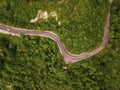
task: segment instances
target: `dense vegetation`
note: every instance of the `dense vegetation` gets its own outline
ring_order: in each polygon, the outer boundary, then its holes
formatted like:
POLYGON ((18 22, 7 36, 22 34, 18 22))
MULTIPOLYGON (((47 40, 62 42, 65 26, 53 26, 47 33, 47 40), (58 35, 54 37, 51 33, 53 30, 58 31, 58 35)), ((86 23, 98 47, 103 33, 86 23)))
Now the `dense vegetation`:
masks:
MULTIPOLYGON (((120 62, 120 33, 119 28, 120 30, 120 22, 119 24, 120 18, 120 0, 115 0, 111 7, 111 25, 110 38, 109 42, 107 46, 103 51, 96 55, 90 58, 80 62, 70 65, 66 65, 69 69, 65 70, 61 67, 65 66, 63 59, 60 54, 57 46, 55 42, 50 39, 41 37, 26 36, 22 35, 19 37, 8 35, 0 34, 0 90, 10 89, 17 90, 119 90, 120 88, 120 66, 119 68, 120 62)), ((45 30, 51 30, 57 33, 65 44, 69 51, 75 53, 79 53, 85 51, 92 50, 100 45, 106 20, 106 16, 110 7, 108 0, 64 0, 50 0, 52 1, 44 0, 4 0, 0 0, 0 23, 7 25, 18 27, 25 28, 35 29, 44 31, 45 30), (57 22, 54 18, 50 18, 47 22, 42 20, 35 23, 29 23, 30 19, 36 17, 37 11, 41 9, 49 12, 53 11, 57 11, 58 15, 58 19, 62 22, 61 23, 60 27, 57 22)))
POLYGON ((90 50, 100 45, 104 27, 106 19, 106 15, 108 11, 109 5, 108 0, 103 0, 99 1, 99 2, 95 0, 96 1, 92 2, 88 0, 77 0, 71 1, 73 0, 67 0, 61 3, 57 2, 60 0, 47 1, 47 0, 42 1, 38 0, 34 1, 35 0, 30 0, 29 2, 26 0, 20 0, 16 1, 12 0, 2 0, 2 2, 0 6, 1 7, 0 12, 0 22, 9 25, 24 28, 28 28, 42 30, 53 30, 60 36, 62 40, 65 44, 69 51, 73 52, 74 53, 79 53, 88 50, 90 50), (38 10, 49 11, 47 12, 56 11, 58 14, 58 20, 62 21, 61 22, 61 26, 60 27, 53 17, 48 20, 48 22, 44 21, 40 21, 34 24, 29 22, 31 19, 36 17, 37 13, 38 10))

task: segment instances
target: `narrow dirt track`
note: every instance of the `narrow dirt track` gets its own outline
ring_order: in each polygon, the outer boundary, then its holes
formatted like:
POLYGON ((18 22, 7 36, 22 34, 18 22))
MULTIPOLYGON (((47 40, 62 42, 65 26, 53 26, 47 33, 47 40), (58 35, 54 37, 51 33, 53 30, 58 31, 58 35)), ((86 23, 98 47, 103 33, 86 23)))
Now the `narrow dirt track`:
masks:
MULTIPOLYGON (((40 36, 49 38, 55 41, 57 44, 60 51, 60 52, 64 58, 64 62, 67 64, 74 63, 90 57, 96 54, 104 49, 108 42, 109 29, 110 25, 110 9, 107 15, 105 28, 104 26, 104 33, 101 45, 99 45, 101 46, 92 51, 84 52, 80 54, 73 54, 68 51, 65 46, 62 42, 60 38, 53 32, 49 31, 39 32, 41 31, 32 30, 17 28, 8 26, 0 25, 0 33, 9 34, 13 35, 20 36, 21 33, 25 35, 40 36)), ((110 4, 112 4, 112 1, 114 0, 109 0, 110 4)))

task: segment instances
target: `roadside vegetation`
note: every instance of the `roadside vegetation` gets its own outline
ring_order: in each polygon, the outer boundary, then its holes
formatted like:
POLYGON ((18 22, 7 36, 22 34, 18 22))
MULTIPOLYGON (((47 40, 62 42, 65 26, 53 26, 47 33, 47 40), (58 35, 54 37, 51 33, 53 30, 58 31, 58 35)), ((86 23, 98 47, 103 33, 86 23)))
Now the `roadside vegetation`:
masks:
MULTIPOLYGON (((119 31, 120 27, 119 19, 120 15, 120 0, 115 0, 111 7, 111 25, 110 38, 109 42, 107 46, 103 51, 96 55, 90 58, 74 64, 66 65, 64 64, 63 59, 61 55, 55 42, 50 39, 41 37, 31 36, 26 36, 22 35, 19 37, 8 35, 0 34, 0 89, 3 90, 7 89, 20 90, 101 90, 120 90, 120 71, 119 73, 120 67, 120 38, 119 40, 120 35, 119 31), (62 67, 65 66, 69 69, 65 70, 62 67)), ((58 34, 70 52, 75 53, 79 53, 97 48, 101 43, 105 24, 106 20, 106 16, 110 7, 108 0, 99 0, 101 1, 93 0, 50 0, 52 1, 44 0, 45 1, 39 0, 0 0, 0 23, 3 24, 12 26, 16 27, 32 29, 45 31, 46 30, 53 31, 58 34), (61 25, 59 25, 55 18, 49 18, 48 21, 40 20, 35 23, 30 23, 31 19, 36 17, 38 9, 39 10, 47 11, 48 13, 56 11, 58 16, 58 20, 61 21, 61 25)))

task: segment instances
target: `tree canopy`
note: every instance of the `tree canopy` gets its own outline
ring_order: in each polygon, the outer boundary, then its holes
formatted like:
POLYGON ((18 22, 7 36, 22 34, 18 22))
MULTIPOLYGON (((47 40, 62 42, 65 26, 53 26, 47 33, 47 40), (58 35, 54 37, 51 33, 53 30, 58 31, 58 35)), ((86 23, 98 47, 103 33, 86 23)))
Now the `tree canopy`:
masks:
POLYGON ((62 40, 69 51, 73 53, 80 53, 86 51, 92 50, 96 48, 101 44, 106 18, 109 8, 111 9, 111 24, 109 38, 109 42, 107 46, 103 51, 92 57, 77 63, 72 64, 68 65, 64 64, 63 59, 60 53, 56 43, 50 39, 41 37, 33 36, 27 36, 21 35, 21 37, 14 36, 8 35, 0 34, 0 89, 3 90, 7 89, 20 90, 119 90, 120 88, 120 66, 119 68, 120 62, 120 38, 119 40, 120 34, 120 25, 119 21, 120 13, 120 0, 114 0, 112 6, 110 6, 108 0, 60 0, 23 0, 0 0, 0 23, 3 24, 12 26, 17 27, 31 29, 44 31, 47 30, 53 31, 59 35, 62 40), (58 15, 58 20, 62 21, 60 26, 54 18, 50 18, 47 22, 43 20, 39 20, 38 22, 34 23, 30 23, 29 21, 36 16, 38 10, 48 11, 49 12, 56 11, 58 15), (66 70, 61 67, 67 66, 66 70))

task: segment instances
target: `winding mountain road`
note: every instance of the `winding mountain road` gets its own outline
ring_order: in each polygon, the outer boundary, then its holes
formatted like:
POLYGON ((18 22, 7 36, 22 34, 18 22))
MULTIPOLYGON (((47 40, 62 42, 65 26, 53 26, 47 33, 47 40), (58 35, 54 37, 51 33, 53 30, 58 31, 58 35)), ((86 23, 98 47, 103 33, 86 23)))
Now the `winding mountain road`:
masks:
MULTIPOLYGON (((41 32, 36 30, 31 30, 18 28, 2 25, 0 25, 0 33, 9 34, 17 36, 20 36, 20 34, 29 35, 36 36, 40 36, 49 38, 55 41, 57 44, 59 48, 60 52, 64 58, 64 62, 67 64, 69 64, 77 62, 90 57, 96 54, 104 49, 108 42, 109 29, 110 25, 110 10, 107 15, 106 22, 106 24, 104 28, 104 34, 102 40, 102 42, 100 46, 94 50, 86 52, 80 53, 82 54, 73 54, 68 51, 65 46, 62 42, 61 40, 54 32, 48 31, 41 32)), ((109 0, 110 4, 111 4, 113 0, 109 0)))

